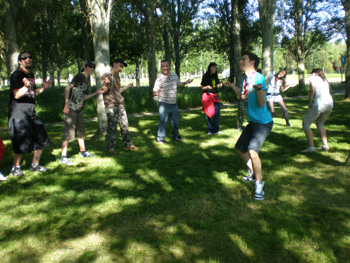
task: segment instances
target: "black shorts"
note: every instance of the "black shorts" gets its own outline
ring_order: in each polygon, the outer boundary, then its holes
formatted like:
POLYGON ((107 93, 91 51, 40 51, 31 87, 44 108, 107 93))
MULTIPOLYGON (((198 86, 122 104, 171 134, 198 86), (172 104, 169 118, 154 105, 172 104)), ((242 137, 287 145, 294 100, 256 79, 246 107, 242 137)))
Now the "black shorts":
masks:
POLYGON ((253 150, 258 153, 259 153, 261 147, 266 139, 268 135, 271 131, 273 126, 273 122, 267 123, 268 124, 263 124, 251 122, 249 122, 249 123, 243 131, 241 135, 236 143, 235 148, 240 151, 244 153, 248 152, 249 150, 253 150))
POLYGON ((49 145, 50 143, 49 139, 43 124, 36 113, 32 115, 12 116, 9 119, 9 133, 12 143, 14 153, 17 154, 29 153, 33 151, 41 149, 49 145))

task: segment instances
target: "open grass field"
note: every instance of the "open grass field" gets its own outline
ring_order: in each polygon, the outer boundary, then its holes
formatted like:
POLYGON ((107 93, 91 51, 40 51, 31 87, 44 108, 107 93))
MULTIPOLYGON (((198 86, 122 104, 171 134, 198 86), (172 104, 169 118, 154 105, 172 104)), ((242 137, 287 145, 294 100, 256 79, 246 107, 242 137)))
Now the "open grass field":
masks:
MULTIPOLYGON (((136 152, 123 152, 122 141, 118 137, 119 155, 111 156, 106 155, 104 138, 94 138, 93 134, 97 128, 97 122, 87 122, 86 149, 97 156, 91 160, 78 157, 78 146, 76 140, 69 144, 68 152, 76 164, 68 167, 61 165, 52 155, 59 157, 63 125, 46 125, 53 147, 44 151, 41 163, 52 170, 46 174, 30 173, 31 156, 26 155, 22 166, 26 175, 22 178, 9 177, 8 181, 0 183, 0 248, 1 262, 124 262, 182 262, 209 263, 250 262, 350 262, 350 170, 343 164, 349 152, 350 103, 343 100, 344 95, 336 95, 334 109, 326 124, 331 151, 305 155, 299 152, 308 146, 301 125, 307 109, 307 99, 294 99, 286 100, 292 127, 285 127, 281 109, 276 107, 275 125, 260 153, 265 184, 265 201, 253 201, 254 184, 241 181, 247 170, 234 150, 234 145, 240 134, 236 129, 237 111, 236 106, 224 106, 221 112, 221 130, 226 134, 207 136, 204 114, 199 110, 183 111, 180 115, 180 134, 187 140, 164 145, 155 143, 158 115, 129 118, 131 135, 134 143, 141 148, 136 152)), ((10 171, 13 155, 7 132, 0 132, 7 148, 0 169, 5 175, 10 171)), ((315 130, 315 145, 322 146, 315 130)), ((166 134, 171 135, 170 122, 166 134)))

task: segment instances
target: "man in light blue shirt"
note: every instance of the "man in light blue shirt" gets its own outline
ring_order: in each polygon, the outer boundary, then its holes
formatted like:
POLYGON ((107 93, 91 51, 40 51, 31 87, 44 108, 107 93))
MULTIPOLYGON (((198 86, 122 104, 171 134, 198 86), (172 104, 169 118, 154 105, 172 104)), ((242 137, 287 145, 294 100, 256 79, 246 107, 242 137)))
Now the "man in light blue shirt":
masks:
POLYGON ((257 71, 260 60, 255 54, 248 52, 244 52, 240 62, 240 66, 245 75, 241 83, 240 89, 233 84, 231 86, 239 99, 244 100, 247 119, 249 123, 243 131, 235 146, 238 153, 247 166, 248 168, 249 176, 242 178, 245 180, 255 182, 255 189, 254 200, 264 200, 264 184, 262 180, 262 167, 259 155, 259 150, 272 129, 273 123, 271 115, 266 106, 266 84, 264 76, 257 71))

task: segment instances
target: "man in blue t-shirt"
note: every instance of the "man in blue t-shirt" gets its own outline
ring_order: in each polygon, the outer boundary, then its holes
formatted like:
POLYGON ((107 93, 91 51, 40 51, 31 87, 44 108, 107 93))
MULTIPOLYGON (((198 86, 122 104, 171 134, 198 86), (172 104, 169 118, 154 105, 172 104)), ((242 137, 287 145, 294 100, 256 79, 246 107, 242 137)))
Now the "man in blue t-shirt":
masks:
POLYGON ((237 141, 235 147, 239 155, 246 164, 248 168, 249 176, 243 178, 244 180, 255 182, 255 189, 254 200, 264 200, 264 184, 262 180, 262 167, 259 155, 259 150, 272 129, 273 125, 272 117, 267 108, 266 103, 266 84, 264 76, 256 71, 259 64, 259 59, 255 54, 248 52, 243 52, 240 64, 241 70, 245 73, 239 90, 234 83, 231 86, 239 99, 244 101, 248 124, 237 141))

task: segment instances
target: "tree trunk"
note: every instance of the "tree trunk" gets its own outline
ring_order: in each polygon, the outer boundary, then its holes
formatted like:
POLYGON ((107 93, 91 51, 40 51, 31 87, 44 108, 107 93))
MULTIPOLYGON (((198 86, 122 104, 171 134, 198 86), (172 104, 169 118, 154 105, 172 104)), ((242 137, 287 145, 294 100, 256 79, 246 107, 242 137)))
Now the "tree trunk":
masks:
POLYGON ((169 13, 168 15, 168 10, 165 10, 164 13, 165 21, 163 21, 162 34, 164 44, 165 58, 169 63, 171 66, 171 53, 170 49, 169 30, 169 24, 168 19, 169 13))
MULTIPOLYGON (((112 0, 87 0, 87 6, 90 11, 89 16, 93 41, 95 60, 96 67, 95 71, 96 81, 96 87, 98 90, 101 86, 101 77, 104 73, 110 70, 109 62, 110 64, 109 43, 109 28, 110 16, 112 0)), ((97 96, 98 133, 105 134, 107 124, 107 119, 104 106, 103 95, 101 94, 97 96)))
POLYGON ((18 63, 17 59, 19 54, 19 50, 17 37, 16 26, 16 8, 13 4, 11 0, 4 0, 4 16, 6 17, 5 22, 5 42, 6 58, 7 78, 9 79, 10 76, 13 71, 18 67, 18 63))
POLYGON ((88 23, 87 25, 88 20, 86 18, 86 14, 88 13, 86 8, 87 4, 85 0, 80 0, 79 2, 81 10, 82 10, 81 15, 82 16, 80 21, 81 23, 82 29, 81 34, 82 32, 83 49, 84 59, 91 59, 90 44, 88 40, 88 23))
POLYGON ((266 77, 270 76, 273 71, 273 35, 275 18, 276 0, 259 0, 259 12, 262 30, 262 74, 266 77))
MULTIPOLYGON (((231 1, 232 9, 231 7, 232 17, 232 36, 233 46, 232 44, 233 50, 233 58, 234 64, 233 68, 235 69, 236 85, 239 86, 243 75, 241 70, 240 67, 240 62, 242 50, 241 49, 241 40, 240 33, 241 29, 240 16, 241 15, 239 11, 239 1, 237 0, 233 0, 231 1)), ((230 68, 232 68, 231 65, 230 68)))
POLYGON ((297 63, 298 69, 298 73, 299 89, 300 91, 304 91, 305 89, 305 58, 303 57, 299 57, 297 63))
POLYGON ((147 44, 148 42, 147 48, 148 62, 149 84, 149 100, 153 102, 153 88, 155 81, 157 77, 156 56, 155 53, 155 32, 154 27, 155 29, 154 20, 154 13, 156 6, 156 1, 147 1, 146 3, 146 7, 144 11, 146 21, 147 39, 147 44))
POLYGON ((135 70, 136 86, 139 87, 140 87, 140 58, 136 58, 135 64, 136 62, 135 70))
POLYGON ((304 0, 294 0, 295 16, 295 25, 296 33, 297 45, 296 49, 297 55, 298 73, 299 85, 299 90, 304 92, 305 88, 305 82, 304 77, 305 67, 304 63, 305 59, 304 42, 304 33, 302 29, 303 27, 303 23, 302 19, 303 15, 303 4, 304 0))
POLYGON ((350 99, 350 65, 349 61, 350 57, 350 0, 344 0, 346 1, 342 1, 345 11, 346 15, 346 30, 347 40, 346 38, 347 52, 346 74, 345 81, 346 84, 345 89, 345 99, 350 99))
POLYGON ((41 14, 41 26, 42 30, 41 47, 41 53, 42 71, 42 81, 46 80, 47 76, 47 69, 48 67, 47 62, 47 58, 46 53, 48 49, 46 45, 46 41, 44 40, 48 39, 47 35, 48 35, 46 26, 46 22, 44 11, 42 11, 41 14))

